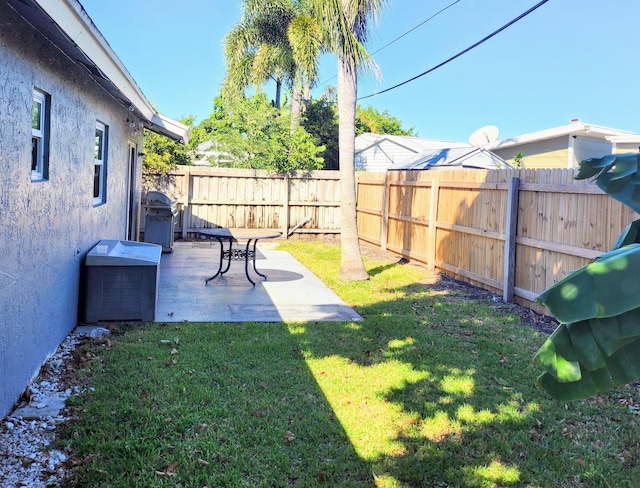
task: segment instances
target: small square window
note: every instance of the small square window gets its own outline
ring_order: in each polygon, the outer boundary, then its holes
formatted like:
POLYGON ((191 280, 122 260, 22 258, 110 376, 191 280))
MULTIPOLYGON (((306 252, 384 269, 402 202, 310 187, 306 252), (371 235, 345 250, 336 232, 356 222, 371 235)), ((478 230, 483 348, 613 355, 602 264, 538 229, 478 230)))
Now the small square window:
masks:
POLYGON ((32 99, 32 112, 31 116, 32 122, 32 146, 31 169, 31 177, 32 181, 39 181, 48 179, 49 141, 49 118, 50 96, 42 91, 34 89, 32 99))

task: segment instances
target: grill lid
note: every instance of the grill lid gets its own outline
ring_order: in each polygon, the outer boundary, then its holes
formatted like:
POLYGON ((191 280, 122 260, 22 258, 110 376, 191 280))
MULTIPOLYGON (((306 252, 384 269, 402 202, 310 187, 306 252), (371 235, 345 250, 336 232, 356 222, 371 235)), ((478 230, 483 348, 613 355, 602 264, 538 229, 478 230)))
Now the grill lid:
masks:
POLYGON ((151 191, 147 193, 147 207, 170 207, 175 206, 177 202, 175 200, 171 200, 168 196, 161 192, 155 191, 151 191))

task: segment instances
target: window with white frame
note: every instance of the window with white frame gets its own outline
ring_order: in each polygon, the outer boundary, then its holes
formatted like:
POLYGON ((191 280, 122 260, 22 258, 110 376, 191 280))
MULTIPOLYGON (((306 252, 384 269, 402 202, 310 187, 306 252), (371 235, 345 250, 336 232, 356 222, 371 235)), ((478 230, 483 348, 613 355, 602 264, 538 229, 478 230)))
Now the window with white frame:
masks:
POLYGON ((34 89, 32 97, 32 112, 31 116, 32 126, 32 147, 31 170, 31 177, 32 181, 39 181, 48 179, 49 133, 49 114, 50 96, 40 90, 34 89))
POLYGON ((93 191, 93 201, 94 205, 99 205, 105 203, 106 199, 106 157, 107 153, 108 129, 104 124, 97 122, 95 131, 94 154, 94 168, 93 191))

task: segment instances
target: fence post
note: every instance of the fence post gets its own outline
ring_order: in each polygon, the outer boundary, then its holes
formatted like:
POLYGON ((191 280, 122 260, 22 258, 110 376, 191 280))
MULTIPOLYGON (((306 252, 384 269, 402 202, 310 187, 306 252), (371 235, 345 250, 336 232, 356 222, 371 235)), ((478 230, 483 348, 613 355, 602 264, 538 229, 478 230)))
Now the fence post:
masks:
POLYGON ((389 205, 390 183, 389 177, 390 171, 385 172, 384 181, 382 207, 382 215, 381 230, 380 241, 381 249, 385 251, 387 250, 388 231, 389 205))
POLYGON ((506 221, 505 239, 504 262, 503 291, 503 302, 508 303, 512 302, 514 297, 515 273, 515 260, 516 238, 519 191, 519 178, 515 177, 510 177, 508 184, 507 208, 506 221))
POLYGON ((431 188, 428 227, 427 258, 427 268, 432 271, 435 270, 436 247, 437 227, 437 219, 439 200, 439 180, 432 180, 431 188))
POLYGON ((187 203, 183 207, 183 212, 182 216, 183 224, 182 233, 182 237, 185 241, 188 237, 188 232, 191 227, 192 222, 192 218, 191 207, 187 199, 187 203))
POLYGON ((285 173, 283 180, 284 187, 283 218, 283 227, 282 232, 286 239, 290 238, 289 237, 290 215, 290 177, 288 173, 285 173))
POLYGON ((189 167, 185 167, 185 173, 182 180, 181 191, 181 195, 183 202, 182 225, 182 239, 186 240, 188 236, 188 230, 191 226, 191 216, 190 197, 189 190, 191 186, 190 182, 191 176, 189 167))

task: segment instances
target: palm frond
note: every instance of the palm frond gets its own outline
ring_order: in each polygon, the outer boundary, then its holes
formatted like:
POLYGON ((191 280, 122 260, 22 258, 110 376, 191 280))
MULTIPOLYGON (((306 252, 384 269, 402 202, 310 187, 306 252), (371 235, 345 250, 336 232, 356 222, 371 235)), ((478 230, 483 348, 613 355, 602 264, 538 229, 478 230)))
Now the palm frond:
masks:
POLYGON ((308 15, 302 15, 295 18, 290 24, 287 31, 287 35, 290 43, 294 60, 301 76, 300 81, 302 83, 306 82, 313 85, 317 78, 318 68, 318 57, 322 48, 322 31, 316 19, 308 15))
POLYGON ((383 0, 314 0, 314 10, 319 19, 320 23, 323 27, 324 41, 329 51, 340 54, 344 59, 348 59, 353 66, 366 71, 378 72, 376 64, 364 46, 368 24, 376 18, 377 10, 387 3, 383 0))

